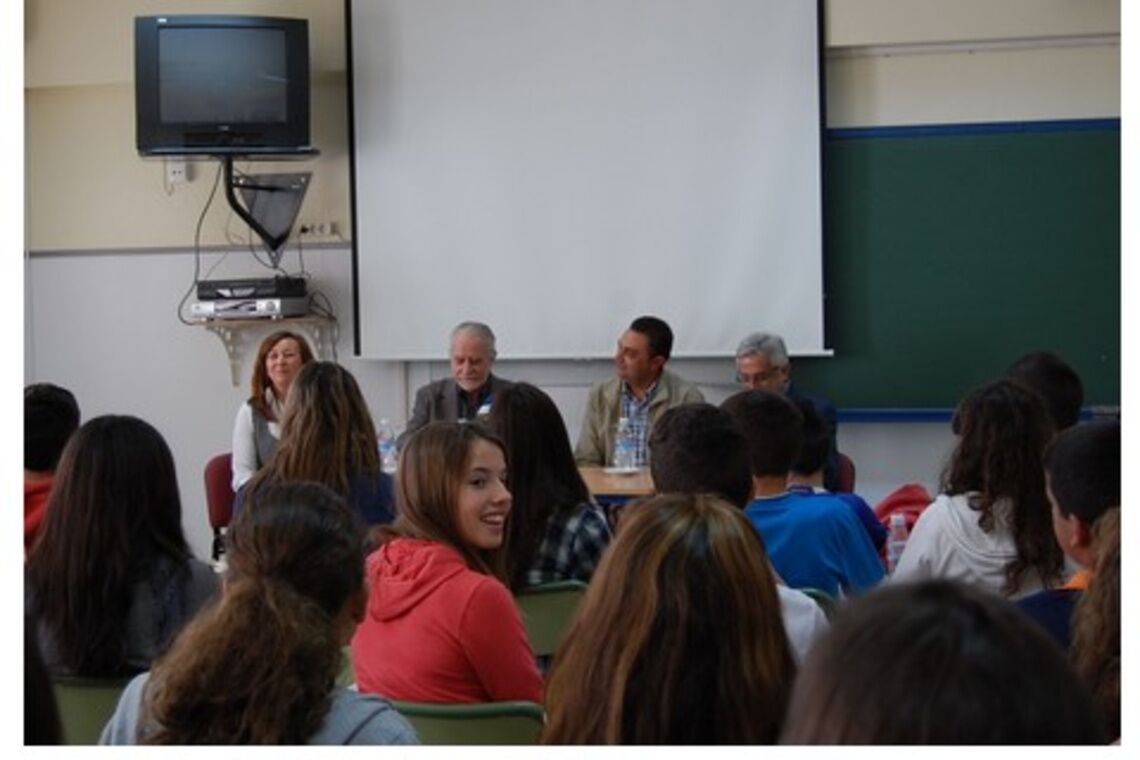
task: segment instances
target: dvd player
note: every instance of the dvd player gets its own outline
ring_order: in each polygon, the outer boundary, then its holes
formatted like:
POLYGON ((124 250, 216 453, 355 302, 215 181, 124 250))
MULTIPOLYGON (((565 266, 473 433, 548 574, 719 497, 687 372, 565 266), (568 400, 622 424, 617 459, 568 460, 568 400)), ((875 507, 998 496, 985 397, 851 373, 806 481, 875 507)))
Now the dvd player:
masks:
POLYGON ((307 297, 295 298, 235 299, 222 299, 206 300, 191 304, 190 311, 193 317, 209 319, 245 319, 302 316, 308 313, 309 301, 307 297))
POLYGON ((201 280, 197 282, 197 296, 200 301, 206 301, 222 299, 241 299, 304 298, 307 294, 307 279, 300 277, 278 276, 271 278, 224 279, 216 280, 201 280))

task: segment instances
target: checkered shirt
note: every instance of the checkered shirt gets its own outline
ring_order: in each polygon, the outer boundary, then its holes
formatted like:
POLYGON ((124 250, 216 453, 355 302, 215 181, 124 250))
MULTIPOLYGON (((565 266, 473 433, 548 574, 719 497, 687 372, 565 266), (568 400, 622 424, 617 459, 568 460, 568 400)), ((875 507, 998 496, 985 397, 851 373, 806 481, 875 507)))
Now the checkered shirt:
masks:
POLYGON ((621 392, 621 409, 619 417, 627 417, 631 429, 636 436, 637 443, 634 456, 634 466, 643 467, 647 465, 647 444, 649 423, 648 412, 658 388, 658 383, 654 382, 648 389, 643 400, 638 400, 630 390, 628 384, 623 382, 621 392))
POLYGON ((546 531, 531 567, 524 576, 527 586, 573 579, 588 582, 611 538, 611 534, 604 514, 596 504, 588 502, 577 505, 572 511, 553 514, 547 524, 546 531))

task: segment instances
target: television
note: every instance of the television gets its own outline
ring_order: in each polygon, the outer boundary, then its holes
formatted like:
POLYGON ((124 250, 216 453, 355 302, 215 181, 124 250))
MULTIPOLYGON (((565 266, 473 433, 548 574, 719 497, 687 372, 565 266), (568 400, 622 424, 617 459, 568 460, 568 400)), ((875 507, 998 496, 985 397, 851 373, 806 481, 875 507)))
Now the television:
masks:
POLYGON ((135 17, 136 142, 142 156, 199 155, 315 154, 310 144, 310 81, 307 20, 233 15, 170 15, 135 17))

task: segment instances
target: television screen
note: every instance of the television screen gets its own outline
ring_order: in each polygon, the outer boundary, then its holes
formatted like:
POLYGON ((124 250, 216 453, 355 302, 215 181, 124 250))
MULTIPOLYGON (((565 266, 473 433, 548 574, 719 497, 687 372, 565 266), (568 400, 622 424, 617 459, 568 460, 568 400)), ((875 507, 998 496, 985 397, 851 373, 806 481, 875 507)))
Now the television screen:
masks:
POLYGON ((306 20, 240 16, 167 16, 136 18, 136 91, 138 151, 144 155, 177 154, 291 153, 309 151, 309 76, 306 20))

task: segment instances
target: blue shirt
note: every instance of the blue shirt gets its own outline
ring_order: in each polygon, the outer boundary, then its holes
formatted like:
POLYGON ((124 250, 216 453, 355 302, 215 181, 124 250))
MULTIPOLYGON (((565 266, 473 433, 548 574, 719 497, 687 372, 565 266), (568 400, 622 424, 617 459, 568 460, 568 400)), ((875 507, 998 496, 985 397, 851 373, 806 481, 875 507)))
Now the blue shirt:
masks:
POLYGON ((621 388, 621 408, 619 417, 627 417, 630 428, 637 440, 634 465, 638 467, 643 467, 647 465, 648 411, 658 388, 658 383, 654 382, 646 391, 644 399, 639 400, 635 397, 627 384, 623 382, 621 388))
POLYGON ((818 588, 834 596, 855 594, 879 583, 884 576, 884 570, 867 533, 849 505, 832 494, 805 494, 792 492, 773 497, 759 497, 748 504, 746 514, 760 534, 773 566, 787 585, 793 588, 818 588))

